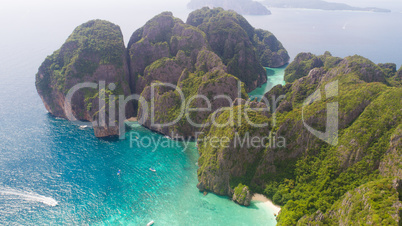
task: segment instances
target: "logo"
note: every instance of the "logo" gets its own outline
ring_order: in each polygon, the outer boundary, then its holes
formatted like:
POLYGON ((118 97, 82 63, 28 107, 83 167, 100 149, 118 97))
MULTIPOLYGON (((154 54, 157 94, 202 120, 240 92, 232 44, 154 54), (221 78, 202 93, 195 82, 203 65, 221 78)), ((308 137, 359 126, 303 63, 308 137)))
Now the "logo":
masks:
MULTIPOLYGON (((321 94, 321 90, 317 90, 304 101, 302 111, 302 117, 303 123, 306 129, 311 133, 321 140, 322 140, 331 145, 336 146, 338 143, 338 111, 339 105, 338 107, 338 102, 327 103, 326 131, 323 132, 316 130, 308 125, 305 121, 304 114, 305 107, 317 101, 324 99, 321 94)), ((338 96, 338 81, 329 83, 325 87, 325 98, 327 99, 338 96)))

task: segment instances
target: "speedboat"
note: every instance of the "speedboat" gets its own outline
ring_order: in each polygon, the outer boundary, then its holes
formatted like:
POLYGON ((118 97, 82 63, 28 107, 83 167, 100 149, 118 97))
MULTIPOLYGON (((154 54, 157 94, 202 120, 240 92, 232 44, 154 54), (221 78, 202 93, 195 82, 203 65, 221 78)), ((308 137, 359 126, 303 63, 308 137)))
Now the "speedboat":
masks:
POLYGON ((154 221, 153 220, 151 221, 146 225, 149 226, 150 226, 154 224, 154 221))
POLYGON ((156 172, 156 170, 152 168, 149 168, 149 170, 153 171, 151 172, 156 172))

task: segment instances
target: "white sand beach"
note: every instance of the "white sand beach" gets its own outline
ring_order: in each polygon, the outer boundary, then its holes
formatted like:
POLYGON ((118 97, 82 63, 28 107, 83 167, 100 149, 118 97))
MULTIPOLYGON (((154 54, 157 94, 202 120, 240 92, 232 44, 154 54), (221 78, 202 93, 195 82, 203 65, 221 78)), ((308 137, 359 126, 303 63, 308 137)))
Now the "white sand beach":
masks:
POLYGON ((273 214, 274 212, 277 216, 278 215, 281 209, 280 207, 274 204, 273 203, 273 202, 263 195, 261 194, 254 194, 252 198, 253 201, 265 202, 264 203, 269 209, 273 210, 273 214))
POLYGON ((137 122, 137 117, 132 117, 128 119, 126 119, 126 121, 133 122, 137 122))

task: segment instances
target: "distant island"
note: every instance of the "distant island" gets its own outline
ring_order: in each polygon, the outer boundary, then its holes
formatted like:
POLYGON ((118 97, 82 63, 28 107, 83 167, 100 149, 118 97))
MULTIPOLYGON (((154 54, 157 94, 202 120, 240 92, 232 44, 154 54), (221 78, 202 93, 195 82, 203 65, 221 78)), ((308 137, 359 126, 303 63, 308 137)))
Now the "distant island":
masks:
POLYGON ((351 6, 343 3, 339 3, 329 2, 321 0, 265 0, 262 4, 269 6, 267 7, 282 8, 299 8, 310 9, 333 10, 343 10, 358 11, 381 12, 391 12, 391 10, 372 7, 363 7, 365 8, 351 6))
POLYGON ((259 2, 254 1, 250 0, 193 0, 187 5, 189 9, 198 9, 207 6, 211 8, 218 7, 220 7, 226 10, 233 10, 240 14, 245 15, 270 15, 271 13, 264 5, 259 2))

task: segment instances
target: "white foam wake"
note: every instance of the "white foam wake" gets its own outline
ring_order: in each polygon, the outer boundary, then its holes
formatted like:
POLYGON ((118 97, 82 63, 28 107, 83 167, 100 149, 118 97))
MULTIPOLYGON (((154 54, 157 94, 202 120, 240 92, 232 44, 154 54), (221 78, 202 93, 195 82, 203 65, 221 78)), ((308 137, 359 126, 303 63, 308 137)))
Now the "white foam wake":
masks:
POLYGON ((54 199, 53 198, 40 195, 33 193, 15 190, 6 188, 7 189, 1 188, 0 189, 0 195, 3 196, 10 196, 11 199, 13 197, 11 196, 16 196, 24 200, 29 201, 36 202, 40 202, 50 206, 57 206, 58 204, 58 202, 54 199))

